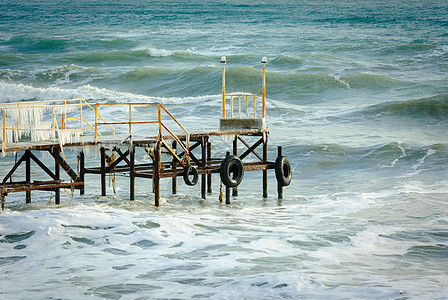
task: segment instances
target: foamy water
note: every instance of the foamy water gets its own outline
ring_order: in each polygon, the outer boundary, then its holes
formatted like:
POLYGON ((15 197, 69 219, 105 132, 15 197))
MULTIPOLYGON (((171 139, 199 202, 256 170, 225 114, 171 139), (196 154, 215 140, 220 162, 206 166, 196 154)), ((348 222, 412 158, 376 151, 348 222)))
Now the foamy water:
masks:
MULTIPOLYGON (((213 176, 213 193, 201 200, 199 187, 188 187, 178 180, 178 195, 171 195, 171 181, 161 180, 161 206, 155 209, 150 180, 136 178, 136 201, 129 201, 129 177, 116 175, 115 191, 108 177, 107 196, 100 196, 99 175, 86 175, 86 195, 62 191, 61 206, 55 206, 52 192, 32 192, 32 204, 26 204, 23 192, 6 196, 6 210, 0 213, 0 297, 7 299, 80 299, 189 299, 193 298, 232 299, 447 299, 445 284, 448 278, 447 130, 448 100, 446 27, 447 4, 440 1, 364 1, 352 2, 304 1, 191 1, 187 3, 168 1, 69 1, 49 0, 37 2, 0 1, 0 102, 81 98, 94 102, 160 102, 191 132, 218 129, 221 112, 221 56, 226 55, 226 92, 261 93, 262 57, 267 56, 267 124, 269 128, 268 159, 274 162, 279 144, 292 163, 292 184, 284 189, 284 200, 277 199, 274 172, 269 172, 269 198, 262 198, 261 172, 246 172, 237 197, 228 206, 219 202, 219 177, 213 176)), ((222 156, 233 147, 231 138, 213 138, 213 156, 222 156)), ((13 154, 0 158, 0 179, 4 177, 22 153, 13 154)), ((127 118, 119 108, 104 107, 102 114, 105 119, 127 118)), ((86 165, 97 166, 99 158, 96 147, 86 151, 86 165)), ((68 161, 76 169, 77 149, 64 149, 68 161)), ((51 169, 54 162, 48 154, 34 153, 51 169)), ((151 161, 144 150, 137 149, 136 162, 151 161)), ((132 117, 146 117, 150 111, 136 108, 132 117)), ((32 180, 49 180, 32 167, 32 180)), ((12 178, 18 181, 26 179, 21 166, 12 178)), ((148 135, 148 128, 139 128, 135 135, 148 135)))

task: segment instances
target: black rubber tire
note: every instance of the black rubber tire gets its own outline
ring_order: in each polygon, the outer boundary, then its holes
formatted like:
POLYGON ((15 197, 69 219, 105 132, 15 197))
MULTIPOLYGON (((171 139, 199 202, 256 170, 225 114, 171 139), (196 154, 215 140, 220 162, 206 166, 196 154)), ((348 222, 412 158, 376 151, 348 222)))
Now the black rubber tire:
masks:
POLYGON ((197 169, 190 165, 184 168, 183 178, 185 183, 189 186, 193 186, 197 184, 198 180, 198 173, 197 169), (192 180, 190 180, 190 175, 194 176, 192 180))
POLYGON ((230 188, 237 187, 241 182, 243 178, 244 174, 244 169, 243 164, 240 158, 234 155, 230 156, 227 156, 223 161, 220 166, 220 174, 221 180, 225 186, 230 188))
POLYGON ((275 162, 275 173, 277 181, 279 182, 281 186, 287 186, 290 184, 292 175, 291 170, 291 165, 287 157, 285 156, 278 156, 275 162))

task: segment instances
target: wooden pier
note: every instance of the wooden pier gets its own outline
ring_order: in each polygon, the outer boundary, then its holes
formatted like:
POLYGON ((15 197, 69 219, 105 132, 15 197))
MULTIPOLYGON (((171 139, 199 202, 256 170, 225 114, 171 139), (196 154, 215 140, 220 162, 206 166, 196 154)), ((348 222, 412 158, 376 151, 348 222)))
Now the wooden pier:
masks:
POLYGON ((79 190, 80 194, 85 193, 85 174, 99 174, 101 195, 106 195, 107 174, 124 174, 129 177, 129 200, 135 200, 135 178, 151 179, 153 189, 147 191, 154 194, 154 205, 160 206, 160 179, 165 178, 172 178, 172 194, 177 193, 178 177, 182 177, 185 184, 193 186, 200 181, 201 197, 205 199, 207 194, 212 192, 212 173, 219 173, 221 182, 225 187, 225 200, 220 196, 220 202, 230 203, 230 194, 238 195, 237 188, 243 178, 244 172, 253 171, 262 171, 262 195, 267 198, 268 170, 273 168, 276 174, 278 197, 283 198, 283 187, 289 185, 291 178, 291 167, 287 158, 282 155, 282 148, 278 147, 277 160, 268 162, 267 150, 269 131, 265 124, 265 58, 263 62, 263 91, 261 97, 261 107, 257 112, 257 95, 247 94, 225 94, 225 56, 221 61, 223 65, 223 108, 219 131, 189 133, 160 103, 91 103, 79 98, 75 99, 54 101, 33 101, 9 103, 3 103, 0 107, 2 115, 2 141, 1 156, 15 152, 20 156, 0 183, 0 202, 4 210, 7 195, 16 192, 26 192, 26 203, 31 202, 31 192, 38 190, 55 192, 55 204, 60 204, 61 189, 79 190), (128 110, 113 122, 104 120, 100 110, 113 105, 119 106, 128 110), (221 149, 214 150, 212 138, 232 137, 232 148, 224 156, 221 149), (89 148, 100 152, 98 165, 86 165, 86 154, 84 150, 89 148), (65 157, 64 149, 78 149, 77 167, 72 166, 65 157), (52 169, 39 159, 34 153, 43 151, 49 153, 54 161, 54 165, 52 169), (149 163, 136 163, 135 154, 138 150, 150 157, 149 163), (25 180, 15 181, 13 176, 23 164, 25 171, 25 180), (153 136, 135 136, 136 127, 143 128, 145 132, 155 132, 153 136), (30 178, 39 171, 47 176, 48 180, 30 178), (64 181, 61 175, 61 169, 67 174, 64 181))

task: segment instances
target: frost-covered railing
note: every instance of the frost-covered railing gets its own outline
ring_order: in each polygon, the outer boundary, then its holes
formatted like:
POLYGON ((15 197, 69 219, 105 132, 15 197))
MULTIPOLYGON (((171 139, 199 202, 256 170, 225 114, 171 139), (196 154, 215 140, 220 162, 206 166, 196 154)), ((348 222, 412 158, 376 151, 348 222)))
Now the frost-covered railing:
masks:
POLYGON ((159 103, 94 103, 95 119, 94 123, 95 135, 95 142, 98 142, 98 126, 104 125, 115 126, 124 125, 128 127, 127 132, 130 138, 131 136, 132 138, 135 127, 142 125, 146 126, 138 132, 152 133, 153 132, 158 132, 158 138, 173 155, 180 161, 175 152, 167 143, 163 141, 163 137, 166 136, 175 140, 185 152, 185 159, 189 161, 189 146, 190 134, 181 123, 168 112, 165 107, 159 103), (98 121, 99 113, 98 113, 101 107, 110 107, 112 106, 118 108, 117 110, 122 113, 114 119, 116 120, 112 122, 103 121, 103 122, 98 121), (185 135, 185 144, 179 139, 178 134, 171 130, 174 126, 178 127, 182 135, 185 135), (148 116, 152 116, 157 112, 157 119, 148 118, 148 116), (155 107, 156 111, 150 109, 155 107), (152 127, 149 125, 155 125, 156 127, 152 127), (127 116, 127 120, 123 119, 127 116))
POLYGON ((158 137, 171 152, 175 155, 174 151, 162 140, 162 136, 169 136, 177 142, 185 152, 185 158, 189 160, 189 144, 190 134, 160 103, 90 103, 81 98, 67 100, 37 101, 30 101, 0 104, 0 110, 2 121, 1 129, 2 133, 2 153, 6 150, 7 144, 22 142, 58 141, 62 145, 79 141, 81 136, 92 135, 97 143, 99 135, 114 135, 117 127, 121 133, 127 133, 132 142, 133 131, 139 126, 145 127, 137 131, 155 135, 158 133, 158 137), (113 110, 105 111, 113 121, 106 121, 99 111, 106 106, 109 107, 114 106, 113 110), (185 136, 185 145, 172 130, 176 126, 181 133, 185 136), (106 127, 107 131, 100 131, 99 127, 106 127))
MULTIPOLYGON (((2 121, 2 151, 5 151, 7 144, 30 141, 35 142, 49 140, 57 140, 63 145, 76 141, 89 130, 95 130, 94 126, 85 117, 85 109, 94 111, 93 106, 81 98, 65 100, 33 101, 6 103, 0 104, 0 110, 2 121)), ((98 117, 104 120, 102 116, 98 115, 98 117)), ((113 134, 115 129, 111 127, 113 134)))

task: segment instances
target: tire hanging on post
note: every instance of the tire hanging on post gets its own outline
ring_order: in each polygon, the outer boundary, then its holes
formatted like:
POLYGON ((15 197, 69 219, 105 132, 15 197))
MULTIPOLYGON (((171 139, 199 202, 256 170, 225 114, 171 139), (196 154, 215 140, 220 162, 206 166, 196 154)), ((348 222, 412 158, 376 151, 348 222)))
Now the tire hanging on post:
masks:
POLYGON ((227 156, 223 161, 220 166, 220 174, 221 180, 224 184, 226 186, 231 188, 236 187, 240 184, 242 180, 244 175, 244 171, 243 164, 240 158, 234 155, 230 156, 227 156))
POLYGON ((198 180, 198 173, 197 169, 190 165, 184 168, 183 178, 185 183, 189 186, 193 186, 197 184, 198 180), (190 180, 190 176, 193 176, 192 180, 191 178, 190 180))
POLYGON ((275 162, 275 173, 277 181, 279 182, 281 186, 287 186, 290 184, 292 175, 291 170, 291 165, 287 157, 285 156, 278 156, 275 162))

